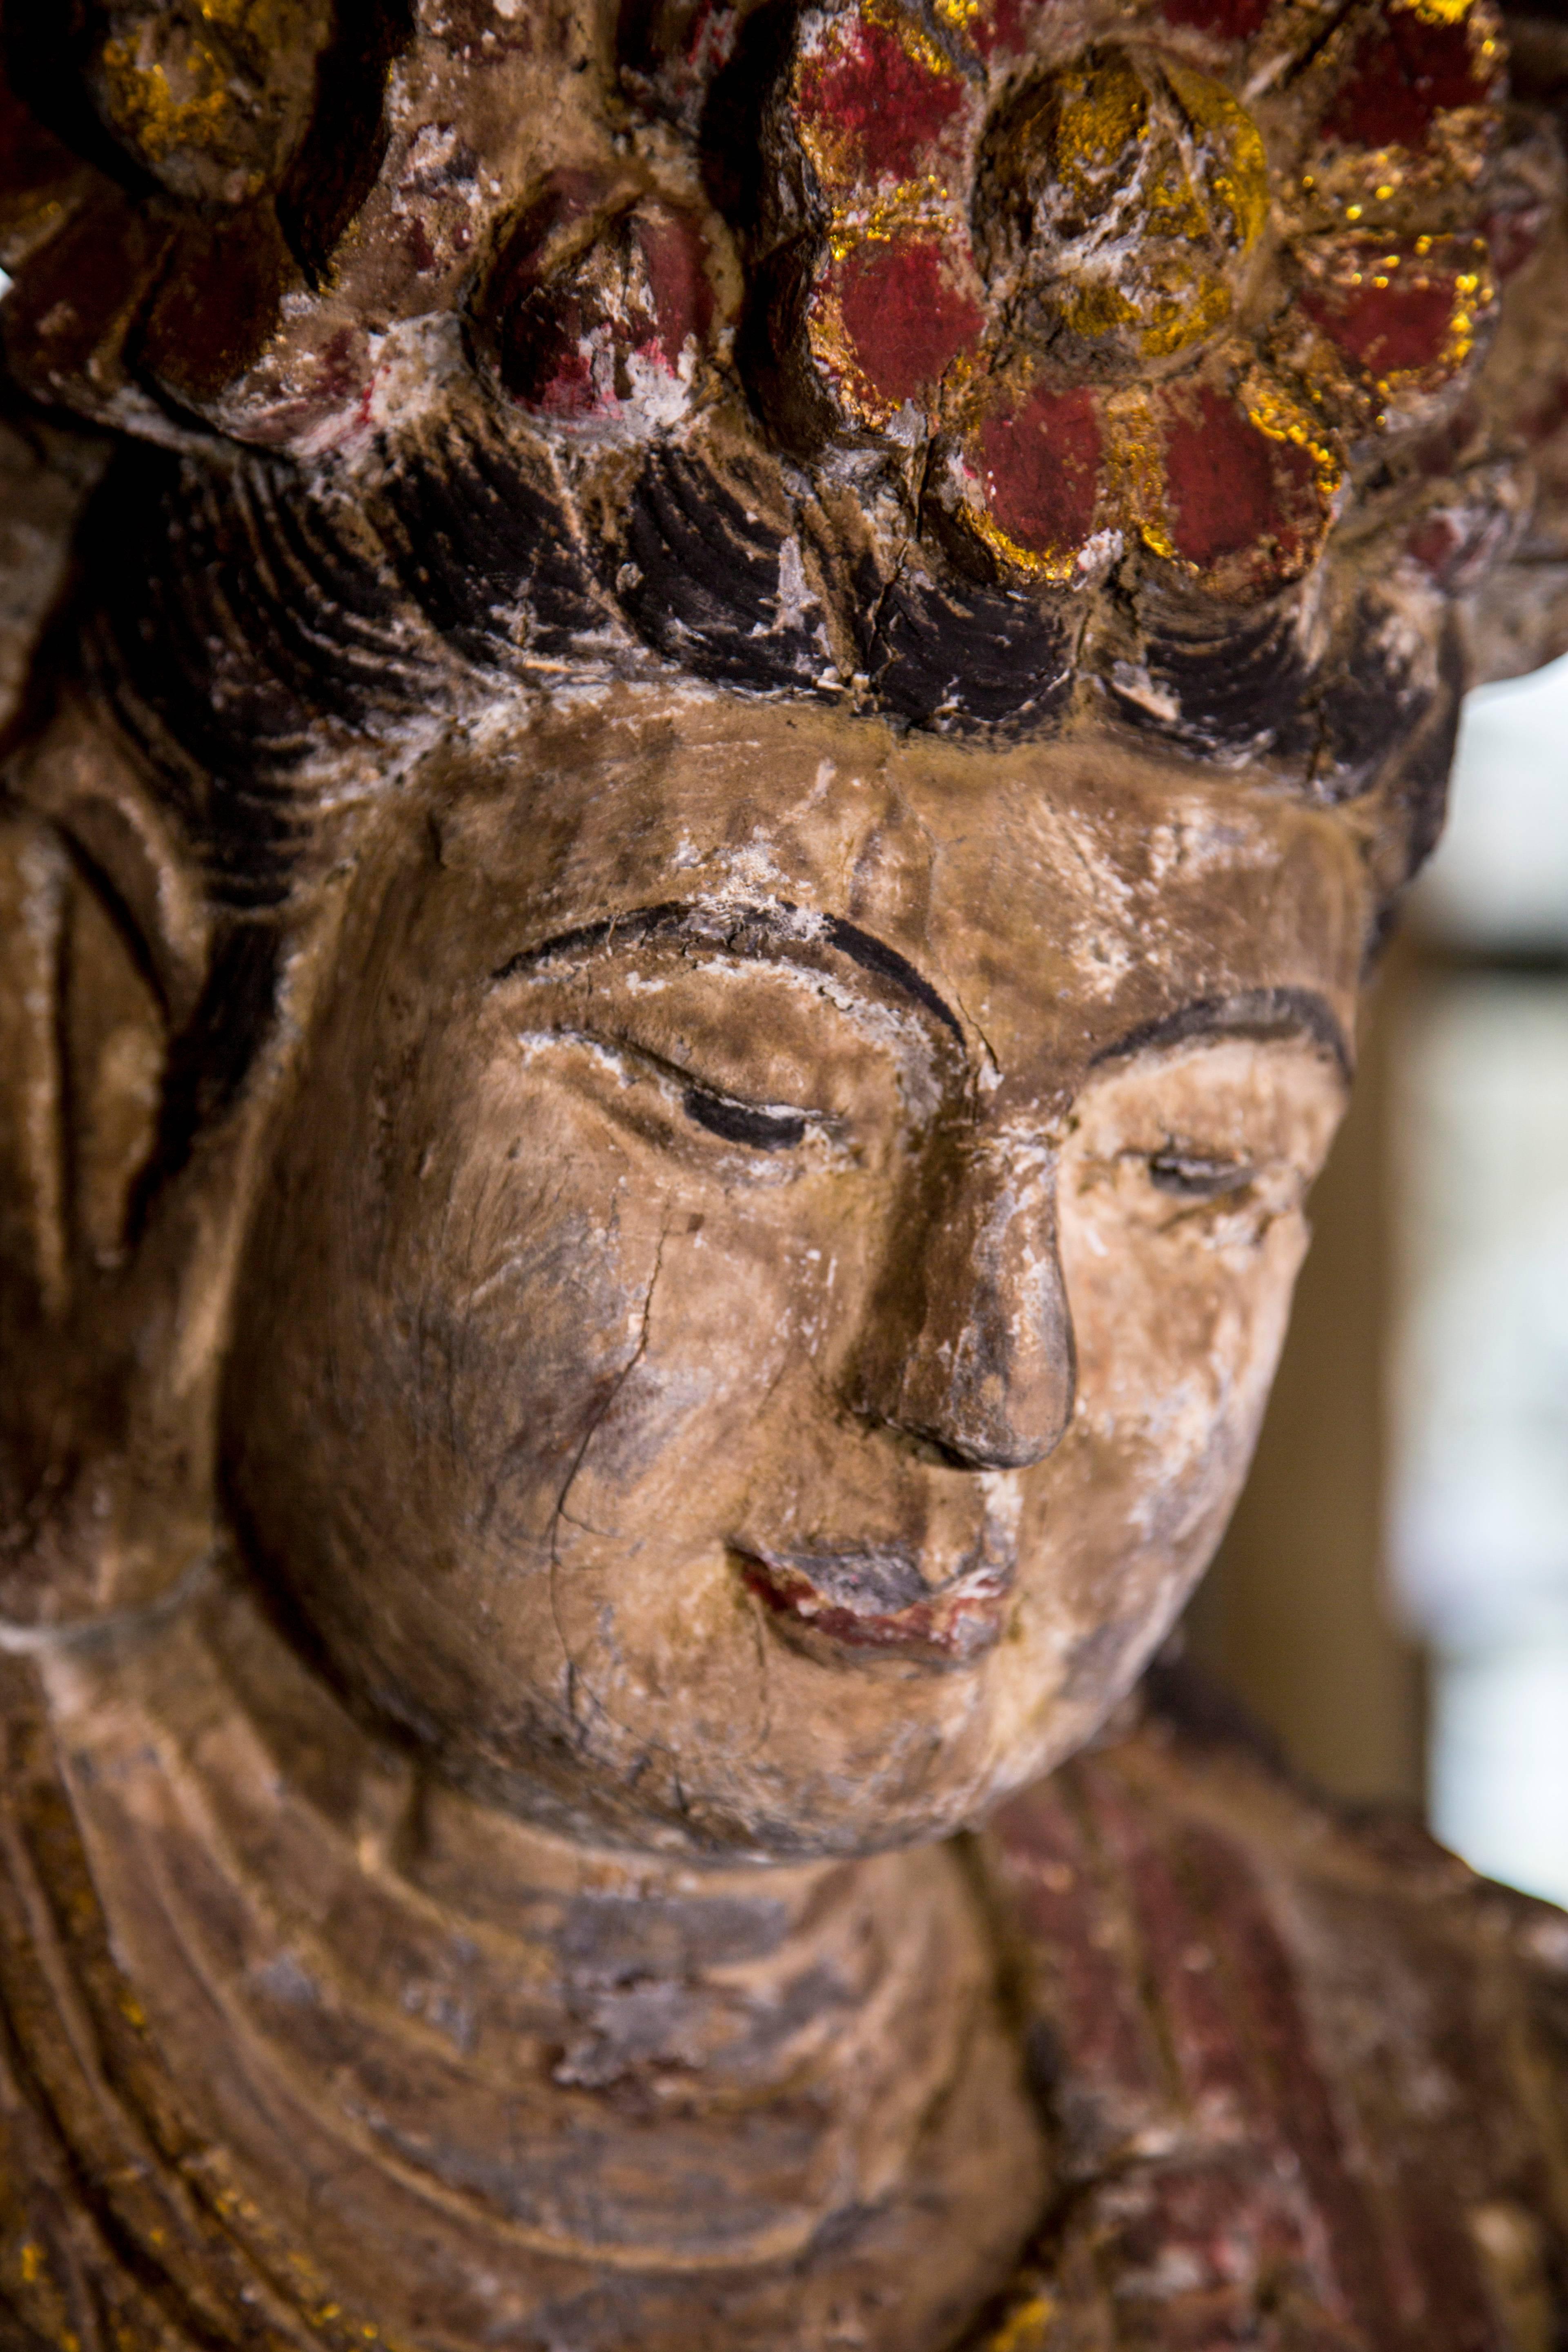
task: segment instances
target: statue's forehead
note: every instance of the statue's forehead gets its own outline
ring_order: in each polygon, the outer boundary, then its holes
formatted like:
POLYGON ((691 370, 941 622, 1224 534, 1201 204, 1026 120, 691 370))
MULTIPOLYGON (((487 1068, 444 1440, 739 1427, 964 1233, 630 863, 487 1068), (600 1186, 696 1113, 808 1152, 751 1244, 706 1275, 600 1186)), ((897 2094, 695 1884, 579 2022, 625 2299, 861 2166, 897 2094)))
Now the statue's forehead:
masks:
POLYGON ((696 702, 627 724, 616 714, 537 727, 499 764, 447 778, 441 791, 444 865, 497 908, 509 951, 605 917, 680 901, 799 906, 852 920, 916 961, 1003 997, 1016 988, 1146 1011, 1173 994, 1254 985, 1265 963, 1347 996, 1353 992, 1364 919, 1361 860, 1342 822, 1231 773, 1139 759, 1101 739, 982 753, 795 710, 696 702))

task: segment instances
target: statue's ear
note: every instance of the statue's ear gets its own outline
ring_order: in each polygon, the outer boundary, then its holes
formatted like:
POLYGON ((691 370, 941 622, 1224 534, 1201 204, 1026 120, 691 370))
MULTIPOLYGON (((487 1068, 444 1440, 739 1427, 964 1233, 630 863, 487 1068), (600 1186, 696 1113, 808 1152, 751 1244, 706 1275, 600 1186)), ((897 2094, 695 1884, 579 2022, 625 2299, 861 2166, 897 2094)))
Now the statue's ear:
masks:
POLYGON ((197 875, 174 828, 110 740, 88 715, 68 705, 16 772, 17 801, 0 826, 0 1244, 14 1278, 26 1265, 45 1312, 58 1319, 94 1273, 116 1268, 125 1255, 137 1187, 154 1149, 169 1042, 184 1025, 200 988, 207 955, 205 912, 197 875))
POLYGON ((0 1647, 26 1646, 44 1630, 136 1605, 174 1582, 210 1541, 209 1471, 203 1459, 201 1403, 190 1389, 172 1410, 169 1367, 188 1318, 177 1262, 189 1257, 136 1222, 137 1202, 158 1145, 169 1053, 203 987, 208 946, 200 877, 171 824, 93 715, 68 705, 13 769, 0 810, 0 1647))

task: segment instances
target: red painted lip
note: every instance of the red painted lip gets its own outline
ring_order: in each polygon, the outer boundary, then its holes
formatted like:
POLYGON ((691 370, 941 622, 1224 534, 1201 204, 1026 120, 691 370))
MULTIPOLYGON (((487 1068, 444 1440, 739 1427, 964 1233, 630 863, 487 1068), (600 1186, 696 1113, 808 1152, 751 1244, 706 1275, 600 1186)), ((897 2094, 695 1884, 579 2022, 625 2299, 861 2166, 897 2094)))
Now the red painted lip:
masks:
POLYGON ((788 1635, 810 1650, 888 1657, 946 1667, 972 1664, 995 1646, 1005 1627, 1016 1573, 1013 1563, 986 1560, 964 1570, 942 1588, 890 1606, 899 1584, 919 1583, 916 1572, 899 1562, 890 1576, 885 1561, 852 1555, 767 1555, 742 1549, 737 1554, 742 1580, 788 1635))

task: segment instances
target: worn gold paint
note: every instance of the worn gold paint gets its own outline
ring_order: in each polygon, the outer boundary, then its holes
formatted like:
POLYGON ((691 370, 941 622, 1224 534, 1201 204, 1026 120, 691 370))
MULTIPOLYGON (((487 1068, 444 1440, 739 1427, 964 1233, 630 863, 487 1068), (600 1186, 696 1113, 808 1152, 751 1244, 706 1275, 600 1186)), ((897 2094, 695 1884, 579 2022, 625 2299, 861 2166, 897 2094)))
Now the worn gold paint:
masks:
POLYGON ((1180 65, 1166 65, 1154 81, 1123 51, 1066 73, 1055 119, 1052 159, 1056 183, 1071 212, 1088 226, 1110 206, 1118 213, 1118 245, 1133 245, 1136 258, 1119 262, 1116 274, 1068 261, 1054 304, 1071 331, 1089 341, 1124 331, 1142 358, 1162 360, 1209 339, 1233 309, 1232 273, 1256 244, 1269 215, 1269 183, 1266 152, 1255 122, 1221 85, 1180 65), (1173 106, 1182 119, 1184 139, 1169 117, 1173 106))
POLYGON ((137 159, 177 194, 232 203, 254 194, 275 174, 309 113, 310 80, 285 61, 328 37, 330 20, 325 0, 197 0, 193 10, 142 7, 101 43, 89 67, 98 105, 108 127, 137 159))
POLYGON ((1223 325, 1232 310, 1232 291, 1217 273, 1205 273, 1194 267, 1189 291, 1182 290, 1179 269, 1172 271, 1176 282, 1169 290, 1166 307, 1142 331, 1139 348, 1147 359, 1163 358, 1207 339, 1223 325))
POLYGON ((1149 126, 1148 98, 1142 83, 1126 55, 1118 53, 1091 71, 1080 65, 1062 75, 1063 94, 1056 121, 1055 163, 1064 186, 1085 202, 1098 198, 1104 175, 1125 163, 1130 150, 1146 138, 1149 126))
POLYGON ((1242 385, 1242 405, 1250 422, 1268 438, 1291 445, 1304 451, 1312 459, 1321 496, 1331 499, 1342 481, 1344 468, 1341 457, 1306 411, 1289 397, 1277 379, 1260 372, 1242 385))
POLYGON ((902 183, 880 195, 869 205, 848 205, 835 206, 828 219, 827 242, 834 260, 841 261, 863 241, 888 242, 910 228, 923 228, 938 234, 952 234, 957 224, 944 187, 933 174, 923 179, 902 183))
POLYGON ((1168 560, 1175 555, 1167 510, 1162 439, 1151 400, 1145 389, 1138 387, 1113 395, 1106 404, 1107 446, 1106 464, 1108 500, 1123 527, 1137 536, 1152 553, 1168 560))
POLYGON ((1165 67, 1166 77, 1190 121, 1213 140, 1215 163, 1205 184, 1228 215, 1241 251, 1250 251, 1267 221, 1270 204, 1267 157, 1260 132, 1251 117, 1220 83, 1173 63, 1165 67))
POLYGON ((1092 280, 1068 289, 1060 303, 1061 314, 1070 327, 1079 334, 1090 339, 1109 333, 1118 328, 1136 326, 1141 314, 1137 307, 1114 281, 1092 280))
POLYGON ((1077 572, 1079 549, 1054 549, 1043 551, 1026 549, 1008 534, 994 519, 988 508, 966 507, 963 519, 977 538, 1008 566, 1040 583, 1059 586, 1068 584, 1077 572))
POLYGON ((1489 305, 1495 295, 1489 280, 1479 271, 1461 274, 1456 281, 1456 301, 1440 362, 1445 375, 1452 375, 1463 366, 1475 348, 1478 310, 1489 305))
POLYGON ((193 45, 184 60, 195 89, 189 97, 177 97, 161 61, 140 66, 129 43, 111 38, 102 50, 102 68, 115 128, 153 162, 161 162, 176 145, 216 146, 227 127, 233 105, 219 63, 210 50, 193 45))
POLYGON ((1010 2311, 988 2340, 984 2352, 1047 2352, 1047 2333, 1058 2310, 1055 2299, 1044 2292, 1032 2294, 1010 2311))
POLYGON ((892 0, 860 0, 865 19, 893 34, 910 58, 936 78, 952 80, 959 78, 952 58, 892 0))

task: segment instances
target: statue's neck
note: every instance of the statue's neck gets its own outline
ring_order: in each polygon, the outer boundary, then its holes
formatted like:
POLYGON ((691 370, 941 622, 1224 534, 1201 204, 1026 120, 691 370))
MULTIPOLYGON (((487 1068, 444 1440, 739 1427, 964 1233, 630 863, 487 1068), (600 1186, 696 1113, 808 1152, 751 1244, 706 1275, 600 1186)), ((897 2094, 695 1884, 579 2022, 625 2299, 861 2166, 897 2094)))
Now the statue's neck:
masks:
POLYGON ((114 1948, 192 2126, 233 2171, 235 2190, 297 2232, 335 2293, 392 2335, 416 2333, 406 2285, 367 2271, 366 2247, 418 2243, 458 2343, 492 2341, 500 2302, 637 2286, 639 2341, 659 2342, 654 2312, 669 2301, 673 2343, 696 2279, 721 2272, 800 2283, 817 2249, 879 2215, 879 2273, 949 2206, 955 2231, 1016 2240, 1039 2188, 1037 2141, 996 2005, 986 1932, 953 1851, 942 1848, 836 1864, 720 1871, 574 1846, 428 1783, 357 1728, 245 1602, 228 1598, 119 1660, 50 1673, 73 1801, 114 1948), (976 2173, 975 2133, 992 2147, 1015 2141, 1002 2193, 976 2173))

